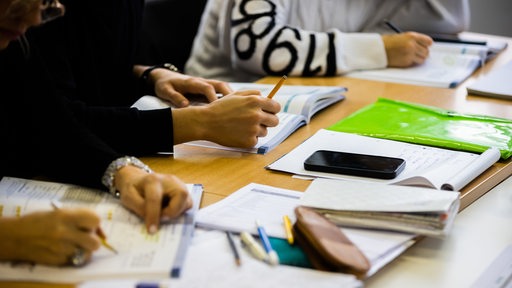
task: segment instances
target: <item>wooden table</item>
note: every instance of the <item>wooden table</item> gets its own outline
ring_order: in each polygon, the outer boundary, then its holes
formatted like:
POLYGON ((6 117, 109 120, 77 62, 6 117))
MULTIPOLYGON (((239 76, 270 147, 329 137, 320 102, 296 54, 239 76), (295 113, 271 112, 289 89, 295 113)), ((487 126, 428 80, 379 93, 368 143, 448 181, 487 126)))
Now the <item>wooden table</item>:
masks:
MULTIPOLYGON (((187 183, 200 183, 204 185, 204 196, 200 207, 204 207, 220 200, 246 185, 252 182, 301 191, 306 189, 310 181, 292 178, 290 174, 266 170, 266 166, 291 150, 317 131, 333 124, 361 108, 374 102, 381 97, 435 106, 463 113, 484 114, 512 119, 512 101, 467 95, 466 86, 495 67, 499 67, 512 59, 512 38, 496 37, 500 39, 509 41, 509 47, 497 57, 478 70, 472 77, 454 89, 446 89, 363 80, 344 77, 312 78, 288 78, 286 85, 336 85, 348 87, 345 100, 329 107, 315 116, 310 124, 298 130, 272 151, 264 155, 260 155, 182 145, 176 145, 174 156, 146 157, 142 160, 157 172, 175 174, 187 183)), ((512 174, 512 160, 498 162, 464 188, 461 195, 461 210, 469 205, 512 174)), ((64 285, 36 284, 32 285, 2 282, 0 287, 74 287, 64 285)), ((280 77, 265 77, 260 83, 277 83, 280 77)), ((472 37, 484 36, 471 32, 472 37)))
MULTIPOLYGON (((329 126, 359 109, 374 102, 381 97, 435 106, 453 110, 463 113, 484 114, 512 119, 512 101, 467 95, 466 86, 480 76, 485 74, 493 67, 502 65, 512 59, 512 48, 509 48, 476 72, 472 77, 455 89, 446 89, 363 80, 344 77, 320 78, 289 78, 285 84, 316 85, 337 85, 347 87, 346 99, 328 108, 314 116, 310 124, 299 129, 275 149, 265 155, 259 155, 180 145, 176 145, 174 157, 149 157, 143 159, 156 171, 175 174, 188 183, 203 183, 206 192, 201 206, 203 207, 220 200, 249 183, 253 182, 301 191, 304 191, 310 182, 293 178, 288 174, 264 169, 263 168, 291 150, 318 130, 329 126)), ((512 174, 512 164, 510 160, 497 163, 463 189, 461 197, 461 210, 469 205, 499 183, 512 174)), ((265 77, 260 83, 276 83, 280 77, 265 77)))

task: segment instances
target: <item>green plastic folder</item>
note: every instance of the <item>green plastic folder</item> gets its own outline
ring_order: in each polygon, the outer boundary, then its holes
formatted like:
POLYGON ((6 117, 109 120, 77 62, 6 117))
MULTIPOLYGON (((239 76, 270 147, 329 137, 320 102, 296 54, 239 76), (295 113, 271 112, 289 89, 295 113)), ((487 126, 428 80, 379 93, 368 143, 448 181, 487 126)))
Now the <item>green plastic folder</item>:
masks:
POLYGON ((512 154, 512 120, 501 118, 479 115, 466 115, 451 111, 429 106, 381 98, 378 101, 356 112, 328 128, 328 130, 352 133, 368 136, 439 147, 481 153, 491 147, 495 147, 500 150, 502 159, 508 159, 512 154))

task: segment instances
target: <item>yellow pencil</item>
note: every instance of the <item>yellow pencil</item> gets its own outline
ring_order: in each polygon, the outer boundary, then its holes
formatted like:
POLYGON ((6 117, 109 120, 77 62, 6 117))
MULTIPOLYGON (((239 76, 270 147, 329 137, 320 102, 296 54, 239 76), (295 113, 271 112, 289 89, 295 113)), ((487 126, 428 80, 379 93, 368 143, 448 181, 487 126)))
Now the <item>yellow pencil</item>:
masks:
POLYGON ((290 220, 288 216, 284 214, 283 219, 284 225, 287 238, 289 244, 292 245, 293 245, 294 241, 294 239, 292 231, 292 225, 290 220))
POLYGON ((280 88, 283 84, 287 77, 288 76, 284 75, 282 77, 276 85, 268 95, 267 97, 268 99, 272 99, 276 93, 280 88))
MULTIPOLYGON (((99 237, 101 242, 104 247, 118 255, 118 251, 106 241, 106 236, 100 227, 96 230, 96 231, 97 236, 99 237)), ((61 205, 60 204, 53 201, 51 203, 52 207, 56 210, 59 210, 61 205)))

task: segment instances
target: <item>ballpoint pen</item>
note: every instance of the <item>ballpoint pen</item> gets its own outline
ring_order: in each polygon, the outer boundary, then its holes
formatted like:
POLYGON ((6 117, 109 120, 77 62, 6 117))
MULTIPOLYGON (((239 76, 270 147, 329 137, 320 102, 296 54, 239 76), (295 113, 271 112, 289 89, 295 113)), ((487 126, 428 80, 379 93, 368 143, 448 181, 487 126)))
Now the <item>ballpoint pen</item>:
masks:
POLYGON ((288 215, 284 215, 283 218, 284 225, 285 229, 286 236, 289 244, 292 245, 294 244, 294 239, 292 231, 292 225, 288 215))
MULTIPOLYGON (((485 41, 480 41, 464 40, 456 38, 453 38, 449 36, 444 36, 446 37, 440 36, 431 36, 432 40, 435 42, 455 43, 460 44, 480 45, 484 45, 484 46, 488 43, 485 41)), ((402 33, 403 31, 398 27, 391 22, 387 20, 383 22, 390 28, 397 33, 402 33)))
POLYGON ((391 22, 387 20, 385 20, 384 23, 390 28, 397 33, 402 33, 402 30, 395 25, 391 22))
MULTIPOLYGON (((106 241, 106 236, 102 230, 100 229, 102 228, 98 228, 96 231, 96 235, 100 238, 101 243, 104 247, 113 252, 118 255, 118 251, 106 241)), ((61 205, 53 201, 51 203, 52 207, 56 210, 59 210, 61 205)))
POLYGON ((278 256, 276 252, 272 247, 269 240, 265 230, 260 224, 257 220, 256 222, 258 233, 262 242, 266 252, 268 255, 268 263, 272 265, 276 265, 279 264, 279 260, 278 256))
POLYGON ((241 261, 240 256, 233 240, 231 233, 228 231, 226 231, 226 233, 229 243, 231 249, 234 255, 237 266, 239 266, 241 265, 241 261))
POLYGON ((242 244, 250 251, 250 253, 258 259, 263 261, 268 262, 268 256, 264 249, 254 238, 250 233, 246 232, 241 232, 240 236, 242 244))
POLYGON ((287 77, 286 75, 283 75, 281 79, 279 81, 271 91, 268 95, 267 98, 272 99, 276 93, 280 88, 283 84, 287 77))

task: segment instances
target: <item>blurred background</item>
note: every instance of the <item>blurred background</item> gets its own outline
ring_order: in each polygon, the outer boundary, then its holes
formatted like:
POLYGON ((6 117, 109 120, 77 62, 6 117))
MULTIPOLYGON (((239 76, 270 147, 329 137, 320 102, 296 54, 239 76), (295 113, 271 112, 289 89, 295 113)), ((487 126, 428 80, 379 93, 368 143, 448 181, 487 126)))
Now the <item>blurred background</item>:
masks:
POLYGON ((512 37, 512 0, 469 0, 471 9, 471 14, 470 31, 474 32, 491 34, 496 35, 512 37))

